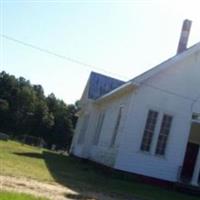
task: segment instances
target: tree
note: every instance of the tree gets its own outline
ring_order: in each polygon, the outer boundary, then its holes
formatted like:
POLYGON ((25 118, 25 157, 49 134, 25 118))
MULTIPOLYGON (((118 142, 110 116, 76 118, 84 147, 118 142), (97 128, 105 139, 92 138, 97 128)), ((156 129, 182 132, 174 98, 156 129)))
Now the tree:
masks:
POLYGON ((41 85, 32 85, 29 81, 22 77, 17 78, 14 76, 8 74, 4 71, 0 73, 0 131, 4 131, 12 134, 16 136, 19 135, 27 134, 38 137, 43 138, 49 146, 52 144, 56 144, 58 148, 65 148, 69 147, 73 133, 73 129, 75 126, 77 119, 75 115, 78 109, 77 105, 67 105, 61 100, 56 98, 53 93, 47 96, 44 95, 44 91, 41 85))

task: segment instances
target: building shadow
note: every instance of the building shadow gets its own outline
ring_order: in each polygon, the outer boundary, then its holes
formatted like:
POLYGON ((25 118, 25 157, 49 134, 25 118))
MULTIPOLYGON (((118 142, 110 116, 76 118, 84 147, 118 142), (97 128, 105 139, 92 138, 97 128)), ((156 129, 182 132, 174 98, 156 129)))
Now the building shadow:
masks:
POLYGON ((60 154, 50 151, 45 150, 42 152, 14 152, 15 155, 22 156, 39 159, 43 159, 51 175, 56 182, 74 191, 74 194, 70 193, 64 194, 66 198, 70 199, 91 200, 102 200, 102 194, 105 193, 107 197, 111 197, 114 199, 134 199, 132 191, 135 190, 136 192, 142 188, 143 191, 148 193, 150 190, 155 191, 155 189, 162 190, 165 194, 164 188, 172 190, 171 185, 161 188, 157 186, 155 187, 156 183, 149 182, 149 181, 146 177, 144 181, 139 175, 139 177, 132 174, 128 174, 124 172, 116 171, 110 168, 93 163, 86 160, 79 159, 74 157, 60 154), (150 185, 145 183, 153 183, 150 185))
POLYGON ((94 185, 96 180, 93 176, 94 170, 90 165, 78 159, 68 156, 62 155, 48 151, 43 151, 43 157, 47 167, 52 176, 56 182, 76 192, 78 194, 65 193, 65 197, 70 199, 91 200, 101 200, 97 197, 93 198, 92 192, 91 192, 91 196, 88 191, 92 191, 93 191, 89 185, 91 184, 94 185))
POLYGON ((92 197, 86 196, 88 195, 76 194, 72 194, 68 193, 68 194, 63 195, 67 198, 75 200, 94 200, 94 198, 92 197))
POLYGON ((49 151, 44 150, 43 152, 14 152, 12 153, 18 156, 27 157, 37 159, 43 159, 51 175, 56 182, 72 190, 77 193, 71 194, 73 193, 68 193, 64 194, 65 197, 69 199, 84 200, 101 200, 98 198, 93 196, 92 192, 91 192, 91 196, 88 191, 93 191, 94 190, 88 188, 87 192, 86 190, 84 189, 88 187, 83 183, 89 183, 85 180, 87 180, 87 174, 90 170, 88 165, 79 160, 74 158, 49 151))
POLYGON ((17 152, 13 152, 13 154, 20 156, 23 156, 33 158, 40 159, 44 159, 44 158, 43 154, 39 153, 34 153, 30 152, 24 153, 17 152))

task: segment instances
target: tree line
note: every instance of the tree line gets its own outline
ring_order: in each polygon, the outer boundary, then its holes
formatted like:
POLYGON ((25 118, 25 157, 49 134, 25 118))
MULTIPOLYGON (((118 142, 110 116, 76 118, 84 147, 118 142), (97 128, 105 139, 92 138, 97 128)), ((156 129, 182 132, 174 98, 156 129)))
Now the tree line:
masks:
POLYGON ((17 78, 13 75, 8 74, 4 70, 0 74, 0 132, 4 132, 14 137, 22 135, 28 135, 44 139, 44 140, 49 147, 54 144, 59 148, 69 148, 73 133, 74 128, 77 120, 75 114, 78 109, 78 103, 67 105, 66 106, 65 102, 59 99, 52 93, 47 96, 45 96, 43 88, 41 85, 34 85, 30 83, 30 81, 22 77, 17 78))

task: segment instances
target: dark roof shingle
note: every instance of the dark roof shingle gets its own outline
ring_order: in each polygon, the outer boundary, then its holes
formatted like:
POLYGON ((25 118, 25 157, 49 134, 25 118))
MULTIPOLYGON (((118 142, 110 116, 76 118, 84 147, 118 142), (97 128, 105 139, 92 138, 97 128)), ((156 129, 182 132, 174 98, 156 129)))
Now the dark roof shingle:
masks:
POLYGON ((92 72, 90 76, 89 85, 89 87, 88 98, 92 99, 96 99, 113 90, 125 83, 125 82, 120 80, 103 75, 95 72, 92 72))

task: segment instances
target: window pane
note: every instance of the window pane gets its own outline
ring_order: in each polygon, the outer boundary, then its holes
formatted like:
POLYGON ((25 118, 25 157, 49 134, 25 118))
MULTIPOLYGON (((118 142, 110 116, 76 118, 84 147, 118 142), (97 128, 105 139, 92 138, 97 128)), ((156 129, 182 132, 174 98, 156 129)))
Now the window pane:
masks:
POLYGON ((111 142, 110 146, 112 146, 116 143, 115 142, 119 128, 122 115, 123 108, 122 105, 119 109, 119 110, 116 122, 114 129, 112 139, 111 137, 111 142))
POLYGON ((157 145, 155 154, 156 153, 158 155, 164 155, 165 153, 166 146, 168 137, 170 130, 173 117, 169 115, 166 115, 166 113, 163 117, 161 126, 159 135, 157 145))
POLYGON ((78 144, 83 144, 84 143, 85 135, 87 130, 89 119, 89 115, 85 115, 83 119, 83 121, 80 131, 78 140, 78 144))
POLYGON ((144 133, 140 149, 143 151, 150 151, 151 144, 152 140, 156 125, 158 114, 158 112, 150 110, 148 113, 148 114, 145 127, 144 133))
POLYGON ((94 145, 98 145, 99 140, 101 131, 103 124, 105 116, 105 113, 100 113, 96 128, 96 130, 94 138, 94 143, 93 141, 94 145))

